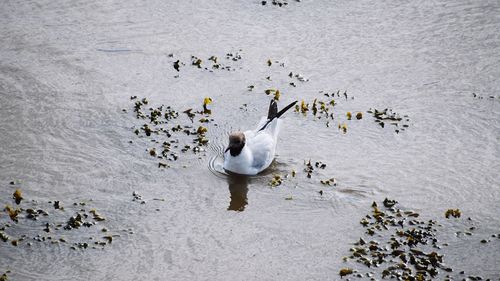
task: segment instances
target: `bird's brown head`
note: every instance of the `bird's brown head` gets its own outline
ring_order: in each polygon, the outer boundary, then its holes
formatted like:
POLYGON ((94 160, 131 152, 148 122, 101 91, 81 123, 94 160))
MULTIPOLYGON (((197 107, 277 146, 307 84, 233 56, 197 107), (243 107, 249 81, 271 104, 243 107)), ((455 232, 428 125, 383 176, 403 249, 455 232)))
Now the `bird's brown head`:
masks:
POLYGON ((235 156, 239 155, 245 144, 245 136, 243 132, 234 132, 229 135, 229 144, 225 152, 230 151, 231 156, 235 156))

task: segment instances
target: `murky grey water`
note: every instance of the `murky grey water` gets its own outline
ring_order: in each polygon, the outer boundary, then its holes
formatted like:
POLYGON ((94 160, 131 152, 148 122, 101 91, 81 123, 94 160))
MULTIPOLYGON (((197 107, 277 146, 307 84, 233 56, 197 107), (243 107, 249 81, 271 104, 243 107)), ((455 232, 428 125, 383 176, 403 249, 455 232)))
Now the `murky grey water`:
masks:
MULTIPOLYGON (((0 166, 1 206, 12 204, 11 193, 20 186, 27 205, 34 199, 55 214, 48 201, 59 200, 67 206, 62 222, 72 215, 71 203, 84 201, 107 217, 104 225, 120 236, 103 249, 72 250, 66 245, 22 241, 18 247, 0 241, 0 273, 10 269, 12 280, 269 280, 335 280, 352 243, 364 232, 358 220, 369 212, 370 203, 389 197, 398 200, 402 207, 416 210, 425 218, 441 220, 445 229, 461 223, 443 219, 447 208, 461 208, 464 217, 471 217, 478 226, 472 237, 465 239, 444 231, 446 263, 456 269, 496 280, 500 277, 499 239, 483 244, 478 242, 500 231, 500 195, 500 81, 500 2, 492 1, 305 1, 284 7, 262 6, 256 1, 3 1, 0 5, 0 166), (322 91, 347 91, 354 99, 338 99, 337 118, 328 129, 323 121, 291 112, 286 115, 275 162, 267 174, 249 178, 229 178, 220 172, 221 154, 229 131, 254 126, 270 100, 263 92, 268 86, 281 88, 281 106, 296 99, 311 101, 322 91), (130 127, 142 125, 132 114, 131 95, 146 97, 157 106, 164 103, 180 110, 200 106, 204 97, 212 97, 213 118, 218 126, 210 125, 208 151, 200 157, 186 153, 169 169, 158 169, 157 162, 144 150, 152 145, 148 140, 137 138, 130 127), (345 112, 365 111, 372 107, 379 109, 389 107, 410 117, 407 130, 396 135, 392 126, 379 127, 367 112, 362 120, 345 121, 345 112), (192 54, 205 60, 212 55, 222 57, 229 52, 240 52, 242 59, 231 64, 236 71, 202 71, 188 64, 192 54), (273 189, 267 185, 273 173, 290 173, 295 168, 298 176, 273 189), (304 159, 328 164, 309 180, 302 171, 304 159), (291 71, 300 73, 311 80, 291 88, 287 74, 291 71), (336 177, 337 187, 323 187, 318 180, 336 177), (186 63, 178 74, 171 65, 177 58, 186 63), (267 67, 268 58, 285 63, 285 67, 267 67), (134 190, 141 194, 147 203, 132 202, 134 190), (337 128, 338 123, 346 122, 349 131, 343 135, 337 128), (21 181, 17 186, 8 185, 12 180, 21 181), (255 85, 255 91, 247 91, 248 85, 255 85)), ((13 237, 40 233, 43 221, 13 224, 5 231, 13 237)), ((82 241, 93 235, 84 229, 65 235, 73 241, 82 241)), ((2 223, 10 221, 6 213, 0 215, 2 223)))

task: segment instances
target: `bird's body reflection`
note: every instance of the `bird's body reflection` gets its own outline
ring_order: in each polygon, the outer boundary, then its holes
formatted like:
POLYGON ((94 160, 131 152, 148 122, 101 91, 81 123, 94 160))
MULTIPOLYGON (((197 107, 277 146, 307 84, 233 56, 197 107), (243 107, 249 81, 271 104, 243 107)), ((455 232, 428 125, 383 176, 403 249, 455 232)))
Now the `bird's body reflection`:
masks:
POLYGON ((247 195, 248 189, 249 177, 247 176, 235 174, 229 174, 227 179, 229 187, 230 195, 230 202, 227 210, 239 211, 243 211, 248 203, 247 195))

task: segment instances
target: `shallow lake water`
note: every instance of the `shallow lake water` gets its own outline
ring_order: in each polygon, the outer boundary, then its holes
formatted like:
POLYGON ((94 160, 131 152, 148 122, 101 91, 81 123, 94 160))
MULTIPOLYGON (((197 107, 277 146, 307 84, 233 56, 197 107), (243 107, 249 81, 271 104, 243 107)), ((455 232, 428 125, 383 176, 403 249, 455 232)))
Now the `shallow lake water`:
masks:
MULTIPOLYGON (((397 200, 401 209, 417 211, 423 220, 437 220, 440 225, 437 235, 445 245, 440 251, 453 273, 440 272, 438 279, 460 280, 469 275, 500 280, 500 238, 500 205, 500 2, 495 0, 471 1, 290 1, 283 7, 259 1, 3 1, 0 5, 0 205, 23 209, 16 224, 4 210, 0 215, 0 225, 11 240, 0 243, 0 274, 6 271, 10 280, 336 280, 353 243, 366 232, 359 220, 371 211, 372 201, 381 202, 385 197, 397 200), (265 95, 265 89, 280 89, 280 108, 297 99, 312 105, 314 99, 330 101, 332 92, 337 105, 331 107, 334 119, 316 118, 311 113, 287 112, 284 118, 275 161, 265 173, 251 177, 228 176, 220 166, 229 131, 251 129, 266 112, 272 95, 265 95), (145 107, 172 106, 181 116, 166 126, 199 124, 190 122, 183 110, 201 110, 205 96, 212 99, 206 137, 209 141, 201 153, 179 152, 176 162, 154 157, 147 151, 168 139, 163 135, 148 137, 133 132, 148 121, 136 118, 133 103, 145 97, 150 101, 145 107), (88 227, 66 230, 59 226, 82 209, 94 209, 106 219, 88 227), (369 112, 370 108, 382 110, 388 107, 405 119, 401 122, 386 122, 383 128, 369 112), (315 168, 310 179, 304 170, 308 161, 326 163, 325 169, 315 168), (35 220, 26 219, 24 210, 31 208, 47 210, 35 220), (445 219, 446 209, 461 209, 462 218, 445 219), (17 188, 25 199, 17 206, 11 196, 17 188), (275 175, 283 176, 283 184, 272 188, 269 184, 275 175), (212 68, 211 56, 230 70, 212 68), (94 242, 110 234, 114 238, 103 246, 94 242), (322 185, 319 180, 336 179, 336 186, 322 185), (201 69, 192 64, 193 56, 202 59, 201 69), (356 112, 364 113, 361 121, 353 117, 356 112), (57 199, 65 210, 52 207, 57 199), (23 237, 16 247, 9 242, 23 237), (471 235, 461 235, 473 225, 471 235), (179 59, 179 72, 172 66, 179 59), (347 119, 346 112, 353 112, 352 120, 347 119), (162 160, 169 168, 157 167, 162 160), (48 222, 50 231, 42 231, 48 222)), ((180 137, 179 148, 192 140, 180 137)))

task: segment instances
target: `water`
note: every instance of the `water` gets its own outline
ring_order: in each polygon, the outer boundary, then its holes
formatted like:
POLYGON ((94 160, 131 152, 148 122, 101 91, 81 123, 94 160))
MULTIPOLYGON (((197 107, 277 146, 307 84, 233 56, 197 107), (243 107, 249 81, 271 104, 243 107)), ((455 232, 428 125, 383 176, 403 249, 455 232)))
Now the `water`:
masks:
MULTIPOLYGON (((287 7, 261 6, 258 1, 129 1, 4 1, 0 6, 0 136, 1 205, 12 204, 11 195, 16 187, 21 187, 27 208, 33 199, 63 223, 72 214, 72 203, 84 201, 106 217, 105 226, 120 236, 102 250, 71 250, 68 245, 22 241, 18 247, 0 243, 0 273, 10 269, 12 280, 166 280, 335 280, 352 243, 364 232, 358 220, 369 212, 370 203, 389 197, 399 201, 401 207, 416 210, 427 219, 440 219, 445 228, 460 229, 462 221, 446 221, 443 216, 447 208, 461 208, 464 218, 471 217, 478 228, 471 238, 457 238, 452 231, 443 230, 442 238, 451 244, 443 249, 446 263, 459 271, 496 280, 500 277, 499 239, 483 244, 478 242, 500 231, 499 207, 500 69, 500 6, 497 1, 315 1, 291 2, 287 7), (231 178, 221 170, 221 154, 229 131, 255 126, 270 100, 262 91, 272 86, 282 89, 281 106, 296 99, 310 101, 321 96, 318 91, 348 91, 350 100, 338 98, 337 118, 328 129, 323 121, 291 112, 285 118, 275 163, 264 175, 248 178, 231 178), (130 128, 141 124, 133 117, 131 95, 148 98, 154 105, 167 104, 181 110, 200 106, 204 97, 212 97, 213 118, 218 126, 211 125, 208 135, 211 142, 204 156, 184 155, 169 169, 158 169, 157 162, 145 150, 153 145, 146 140, 137 138, 130 128), (372 107, 379 109, 389 107, 410 117, 407 130, 396 135, 392 126, 379 127, 367 112, 361 121, 345 121, 345 112, 365 111, 372 107), (189 64, 191 54, 207 60, 212 54, 222 58, 229 52, 239 52, 243 59, 229 63, 236 71, 201 71, 189 64), (326 162, 327 167, 308 180, 302 171, 306 160, 326 162), (273 190, 268 184, 274 173, 287 174, 294 168, 299 174, 273 190), (311 80, 291 88, 287 73, 300 73, 311 80), (335 176, 338 187, 323 187, 318 180, 335 176), (67 209, 57 213, 47 201, 60 200, 67 209), (171 65, 177 58, 186 63, 178 74, 171 65), (132 202, 134 190, 141 194, 147 203, 132 202), (286 67, 265 65, 268 59, 283 61, 286 67), (346 122, 349 130, 343 135, 337 128, 338 122, 346 122), (255 91, 247 91, 248 85, 255 85, 255 91), (8 185, 13 180, 21 182, 15 186, 8 185)), ((41 221, 15 224, 5 231, 15 237, 40 234, 41 221)), ((100 228, 68 232, 67 240, 82 241, 98 234, 100 228)), ((9 222, 8 216, 2 212, 1 222, 9 222)))

